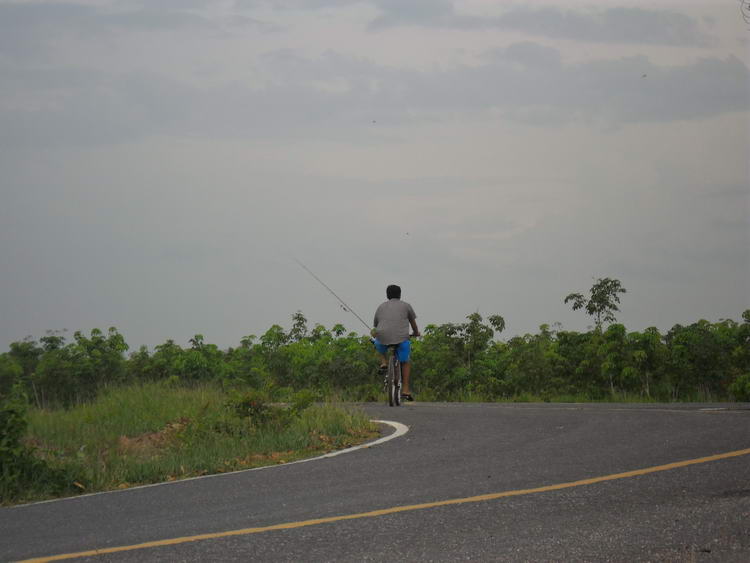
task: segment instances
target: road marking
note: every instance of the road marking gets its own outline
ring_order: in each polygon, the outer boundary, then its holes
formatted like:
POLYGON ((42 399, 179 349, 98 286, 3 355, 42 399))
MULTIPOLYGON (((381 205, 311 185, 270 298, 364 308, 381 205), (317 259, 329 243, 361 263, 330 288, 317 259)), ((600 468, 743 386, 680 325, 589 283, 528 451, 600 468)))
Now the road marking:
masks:
MULTIPOLYGON (((385 424, 392 427, 396 430, 387 436, 378 439, 374 441, 325 454, 317 457, 309 458, 286 463, 285 465, 299 464, 332 457, 362 449, 366 449, 386 442, 395 438, 402 436, 408 432, 409 427, 401 423, 392 421, 380 420, 371 420, 371 422, 385 424)), ((275 467, 273 466, 265 466, 268 467, 275 467)))
POLYGON ((365 512, 257 527, 152 541, 138 544, 70 553, 25 560, 19 563, 37 563, 93 556, 135 550, 175 545, 192 542, 236 536, 248 535, 278 530, 286 530, 342 521, 383 516, 398 513, 453 505, 473 503, 546 492, 634 477, 681 468, 693 465, 733 458, 750 454, 750 448, 705 457, 687 460, 614 474, 528 489, 514 490, 468 497, 410 505, 400 506, 365 512))
POLYGON ((33 505, 71 501, 93 496, 123 493, 140 489, 179 484, 197 480, 225 477, 242 473, 273 469, 329 458, 361 449, 365 449, 382 444, 405 434, 409 431, 409 427, 399 422, 383 420, 371 420, 371 422, 380 423, 393 427, 395 431, 388 435, 373 441, 313 457, 283 463, 227 472, 204 475, 176 480, 136 486, 123 489, 97 492, 62 498, 39 501, 11 506, 10 509, 17 509, 33 505))

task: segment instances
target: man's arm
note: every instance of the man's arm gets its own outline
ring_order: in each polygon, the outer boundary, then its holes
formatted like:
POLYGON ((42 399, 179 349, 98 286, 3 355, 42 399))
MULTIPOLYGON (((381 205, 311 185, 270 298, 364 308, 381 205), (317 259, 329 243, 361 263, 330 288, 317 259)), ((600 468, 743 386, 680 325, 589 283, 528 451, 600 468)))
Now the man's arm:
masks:
POLYGON ((412 336, 416 337, 420 336, 419 330, 415 319, 413 318, 408 320, 411 326, 412 330, 412 336))

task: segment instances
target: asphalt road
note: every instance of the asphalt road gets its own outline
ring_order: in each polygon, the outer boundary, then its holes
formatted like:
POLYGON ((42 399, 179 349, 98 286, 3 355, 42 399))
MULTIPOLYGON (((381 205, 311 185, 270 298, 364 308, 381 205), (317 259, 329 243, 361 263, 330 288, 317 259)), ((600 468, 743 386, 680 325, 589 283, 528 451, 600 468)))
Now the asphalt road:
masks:
POLYGON ((6 561, 130 545, 128 550, 89 557, 93 561, 388 561, 526 560, 563 561, 750 561, 750 405, 733 405, 570 405, 440 404, 414 403, 397 409, 371 404, 358 406, 375 418, 397 421, 409 426, 409 433, 378 446, 311 462, 0 510, 0 560, 6 561), (742 450, 742 455, 588 483, 580 481, 742 450), (176 539, 171 545, 133 547, 146 542, 176 539), (195 536, 213 533, 219 536, 204 540, 195 536), (263 529, 286 523, 285 529, 263 529), (562 483, 562 488, 537 489, 562 483), (325 521, 342 515, 352 518, 325 521), (451 499, 468 499, 451 505, 451 499), (239 535, 223 534, 238 529, 239 535))

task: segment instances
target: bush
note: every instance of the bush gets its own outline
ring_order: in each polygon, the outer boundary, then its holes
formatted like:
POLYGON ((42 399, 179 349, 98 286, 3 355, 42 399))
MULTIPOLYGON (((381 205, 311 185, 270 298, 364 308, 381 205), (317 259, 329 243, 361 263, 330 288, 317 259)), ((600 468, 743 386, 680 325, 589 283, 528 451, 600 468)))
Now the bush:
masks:
POLYGON ((234 412, 239 418, 246 418, 257 424, 264 424, 270 416, 271 408, 268 404, 268 395, 262 391, 258 390, 250 390, 240 393, 234 393, 226 404, 227 408, 234 412))
POLYGON ((746 374, 739 377, 730 385, 729 390, 736 400, 742 402, 750 402, 750 374, 746 374))
POLYGON ((291 411, 298 415, 313 404, 318 398, 317 393, 308 389, 304 389, 297 392, 292 396, 290 407, 291 411))
POLYGON ((28 423, 26 418, 28 401, 19 384, 15 385, 8 394, 0 395, 0 502, 5 503, 17 499, 29 489, 59 492, 66 488, 66 480, 63 472, 51 468, 43 461, 34 456, 34 450, 23 442, 28 423))

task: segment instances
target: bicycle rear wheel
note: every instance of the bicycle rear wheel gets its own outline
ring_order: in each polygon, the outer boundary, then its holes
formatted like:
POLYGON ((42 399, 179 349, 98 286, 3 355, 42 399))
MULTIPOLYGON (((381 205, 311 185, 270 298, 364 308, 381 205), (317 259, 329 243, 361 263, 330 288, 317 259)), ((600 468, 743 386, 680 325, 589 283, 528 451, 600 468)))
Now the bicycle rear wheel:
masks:
POLYGON ((394 388, 395 402, 396 406, 401 406, 401 397, 402 381, 401 366, 400 362, 396 358, 395 363, 394 376, 394 388))
POLYGON ((398 394, 396 377, 397 377, 396 369, 397 367, 397 361, 394 353, 389 358, 387 378, 387 384, 388 404, 392 407, 397 405, 397 400, 401 400, 398 394))

